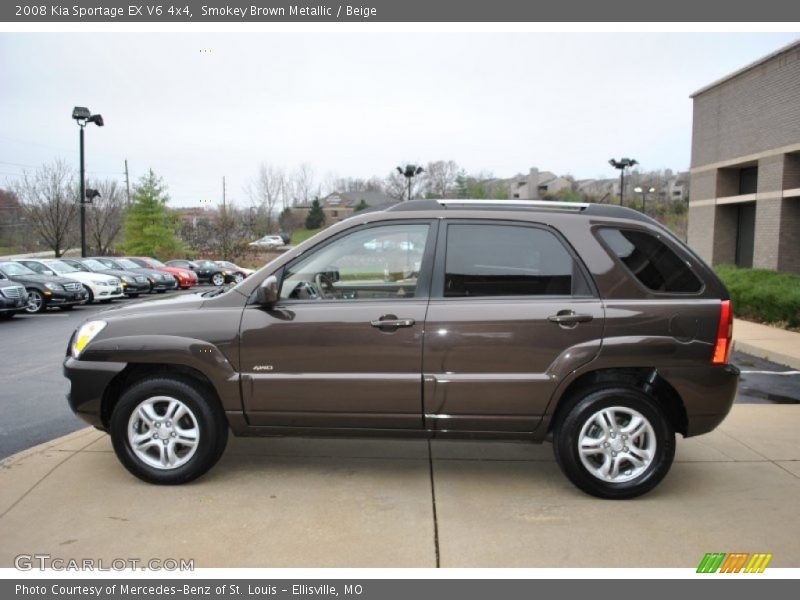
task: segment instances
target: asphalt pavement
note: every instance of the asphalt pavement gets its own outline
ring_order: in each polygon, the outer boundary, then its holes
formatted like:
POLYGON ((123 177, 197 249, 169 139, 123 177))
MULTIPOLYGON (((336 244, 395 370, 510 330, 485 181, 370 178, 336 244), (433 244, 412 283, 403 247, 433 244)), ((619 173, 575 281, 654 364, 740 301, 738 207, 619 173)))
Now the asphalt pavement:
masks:
MULTIPOLYGON (((3 358, 0 362, 0 459, 39 444, 43 443, 85 427, 85 423, 73 415, 65 399, 69 385, 62 373, 62 365, 70 335, 82 321, 107 308, 106 304, 75 307, 73 311, 50 310, 38 315, 22 315, 0 322, 3 344, 3 358)), ((731 361, 743 370, 737 403, 800 404, 800 372, 741 352, 734 352, 731 361)), ((191 291, 205 291, 212 286, 200 286, 191 291)), ((134 300, 115 300, 115 304, 134 300)))

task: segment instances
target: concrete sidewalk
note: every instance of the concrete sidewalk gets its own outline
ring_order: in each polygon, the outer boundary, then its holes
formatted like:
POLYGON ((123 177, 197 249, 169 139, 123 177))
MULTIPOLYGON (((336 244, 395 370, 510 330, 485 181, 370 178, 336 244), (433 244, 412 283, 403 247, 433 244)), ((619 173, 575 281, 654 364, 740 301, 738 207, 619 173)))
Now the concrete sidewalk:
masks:
POLYGON ((747 353, 773 362, 789 366, 795 369, 800 369, 800 333, 788 331, 780 328, 763 325, 735 318, 733 330, 733 348, 738 351, 747 353))
POLYGON ((679 441, 676 462, 664 482, 650 494, 633 501, 602 501, 583 494, 567 481, 553 461, 551 447, 516 443, 434 441, 414 440, 232 439, 224 458, 207 476, 192 484, 176 487, 149 486, 128 474, 116 460, 106 435, 88 428, 0 461, 0 567, 11 567, 16 554, 46 553, 63 559, 194 558, 196 567, 571 567, 695 567, 707 551, 773 552, 772 567, 800 567, 800 521, 796 512, 800 495, 800 405, 736 405, 720 429, 708 435, 679 441))

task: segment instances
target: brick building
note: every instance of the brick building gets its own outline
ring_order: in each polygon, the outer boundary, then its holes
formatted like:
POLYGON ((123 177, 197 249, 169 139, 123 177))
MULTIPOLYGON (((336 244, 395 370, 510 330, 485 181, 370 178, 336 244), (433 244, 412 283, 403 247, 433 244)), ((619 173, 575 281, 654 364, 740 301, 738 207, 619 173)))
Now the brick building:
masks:
POLYGON ((691 171, 691 193, 688 230, 688 243, 707 261, 713 264, 728 264, 800 273, 800 40, 791 44, 694 93, 691 171))

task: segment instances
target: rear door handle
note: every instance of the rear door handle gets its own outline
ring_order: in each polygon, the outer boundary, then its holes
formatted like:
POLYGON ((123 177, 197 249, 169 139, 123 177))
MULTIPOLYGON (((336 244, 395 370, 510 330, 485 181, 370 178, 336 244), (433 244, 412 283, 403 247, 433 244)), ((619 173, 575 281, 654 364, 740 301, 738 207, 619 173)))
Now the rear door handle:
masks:
POLYGON ((588 322, 592 320, 593 316, 589 314, 578 314, 571 310, 563 310, 554 315, 548 316, 548 321, 556 323, 560 325, 576 325, 580 323, 588 322))
POLYGON ((398 318, 393 315, 386 315, 379 319, 370 321, 370 326, 385 330, 394 330, 405 327, 412 327, 415 323, 415 319, 405 318, 398 318))

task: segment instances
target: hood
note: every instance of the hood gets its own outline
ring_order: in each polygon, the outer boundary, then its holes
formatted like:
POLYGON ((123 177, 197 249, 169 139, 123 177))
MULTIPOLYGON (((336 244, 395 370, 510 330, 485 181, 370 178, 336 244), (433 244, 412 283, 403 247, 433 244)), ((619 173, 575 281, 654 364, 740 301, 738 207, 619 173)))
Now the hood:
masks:
POLYGON ((174 275, 180 275, 186 278, 191 279, 196 276, 194 272, 188 269, 181 268, 168 266, 162 267, 158 269, 170 273, 174 275))
POLYGON ((146 274, 145 273, 139 272, 135 272, 131 270, 113 269, 105 269, 97 272, 99 273, 119 278, 126 276, 132 278, 140 277, 146 274))
POLYGON ((190 294, 170 295, 163 297, 147 297, 143 299, 128 303, 114 306, 97 314, 98 314, 100 319, 113 319, 134 314, 144 314, 161 311, 178 311, 183 312, 199 308, 204 304, 206 298, 202 297, 200 293, 188 293, 190 294))
POLYGON ((37 274, 27 274, 23 275, 15 275, 11 277, 11 281, 15 281, 27 283, 38 283, 42 284, 47 283, 56 283, 60 284, 71 283, 81 283, 74 279, 65 277, 37 274))

